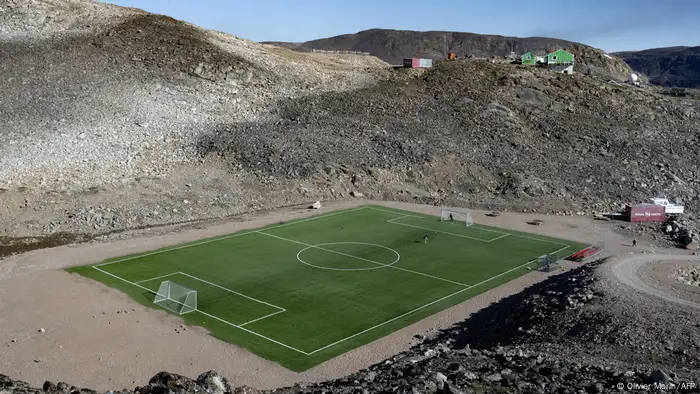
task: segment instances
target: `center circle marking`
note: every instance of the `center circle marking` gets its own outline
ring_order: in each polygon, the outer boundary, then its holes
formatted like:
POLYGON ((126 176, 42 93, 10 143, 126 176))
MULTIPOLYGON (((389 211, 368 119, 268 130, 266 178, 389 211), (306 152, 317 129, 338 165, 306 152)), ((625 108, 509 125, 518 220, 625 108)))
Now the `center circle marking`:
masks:
MULTIPOLYGON (((297 254, 297 259, 302 263, 309 266, 320 269, 340 271, 359 271, 379 269, 389 267, 397 263, 400 259, 400 254, 395 250, 385 246, 376 244, 361 242, 333 242, 329 243, 325 243, 309 246, 301 250, 297 254), (388 264, 384 264, 377 262, 375 263, 380 264, 375 267, 363 268, 334 268, 315 265, 305 261, 301 257, 301 255, 304 251, 329 245, 337 245, 340 244, 353 244, 373 246, 391 251, 396 255, 396 259, 388 264)), ((348 257, 363 261, 367 261, 367 260, 347 254, 348 257)), ((320 249, 329 253, 341 253, 336 251, 320 249)))

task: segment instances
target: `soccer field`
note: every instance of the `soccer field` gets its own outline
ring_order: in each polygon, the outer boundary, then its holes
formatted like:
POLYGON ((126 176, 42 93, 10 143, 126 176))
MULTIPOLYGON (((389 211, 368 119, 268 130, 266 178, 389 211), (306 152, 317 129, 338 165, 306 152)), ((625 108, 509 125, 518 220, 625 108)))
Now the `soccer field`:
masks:
POLYGON ((302 371, 529 272, 527 266, 535 267, 539 256, 552 253, 562 257, 581 249, 584 244, 479 225, 466 226, 464 222, 443 222, 437 217, 368 205, 357 208, 326 214, 121 258, 68 270, 118 289, 144 305, 161 309, 152 302, 162 282, 168 280, 197 291, 197 310, 182 315, 186 324, 205 327, 217 338, 240 346, 295 371, 302 371))

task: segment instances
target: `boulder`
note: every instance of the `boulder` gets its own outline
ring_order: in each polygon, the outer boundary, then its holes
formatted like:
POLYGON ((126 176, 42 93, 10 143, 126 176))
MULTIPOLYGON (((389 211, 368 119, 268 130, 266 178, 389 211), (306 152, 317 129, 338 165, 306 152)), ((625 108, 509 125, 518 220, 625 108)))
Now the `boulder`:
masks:
POLYGON ((179 375, 166 372, 160 372, 151 378, 146 390, 141 392, 158 392, 164 389, 167 391, 175 393, 191 393, 197 391, 199 392, 197 383, 192 379, 179 375))
POLYGON ((200 385, 208 394, 223 394, 232 392, 231 387, 227 379, 221 376, 215 371, 210 371, 203 373, 197 378, 196 383, 200 385))

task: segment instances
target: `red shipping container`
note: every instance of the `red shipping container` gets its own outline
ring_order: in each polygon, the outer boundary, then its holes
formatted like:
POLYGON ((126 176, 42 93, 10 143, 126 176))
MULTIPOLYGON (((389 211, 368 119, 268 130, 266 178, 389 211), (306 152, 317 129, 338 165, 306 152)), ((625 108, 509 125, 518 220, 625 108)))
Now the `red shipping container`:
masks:
POLYGON ((626 212, 630 222, 663 222, 666 218, 664 206, 651 204, 636 204, 632 205, 627 205, 626 212))
POLYGON ((418 58, 405 58, 404 61, 404 67, 407 68, 419 68, 420 66, 420 59, 418 58))

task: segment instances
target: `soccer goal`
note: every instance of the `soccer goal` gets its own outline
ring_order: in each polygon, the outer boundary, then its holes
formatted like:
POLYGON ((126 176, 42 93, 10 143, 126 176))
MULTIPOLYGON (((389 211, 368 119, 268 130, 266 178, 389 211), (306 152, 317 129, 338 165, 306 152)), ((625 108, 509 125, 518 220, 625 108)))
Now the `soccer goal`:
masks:
POLYGON ((168 280, 161 283, 153 303, 180 315, 195 311, 197 310, 197 291, 184 286, 169 280, 168 280))
POLYGON ((473 225, 473 221, 471 213, 465 212, 459 212, 450 210, 442 209, 441 212, 441 221, 451 221, 461 223, 465 223, 466 226, 469 226, 473 225))
POLYGON ((559 258, 554 254, 541 255, 543 256, 538 257, 538 268, 540 271, 547 272, 551 271, 553 269, 558 267, 559 258))

